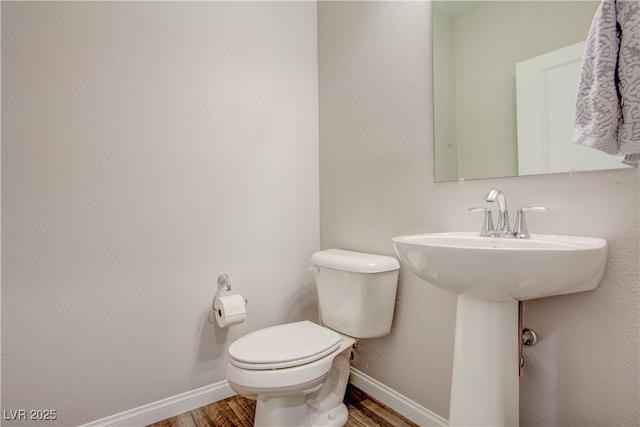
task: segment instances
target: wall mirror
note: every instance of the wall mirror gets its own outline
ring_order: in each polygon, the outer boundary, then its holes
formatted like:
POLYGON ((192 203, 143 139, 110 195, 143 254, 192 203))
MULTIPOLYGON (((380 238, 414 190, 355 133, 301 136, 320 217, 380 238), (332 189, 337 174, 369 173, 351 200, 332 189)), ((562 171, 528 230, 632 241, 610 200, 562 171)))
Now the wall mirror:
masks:
POLYGON ((436 1, 432 2, 434 103, 435 151, 435 182, 605 169, 630 168, 621 163, 621 158, 571 143, 576 91, 584 44, 599 1, 556 1, 550 0, 528 1, 436 1))

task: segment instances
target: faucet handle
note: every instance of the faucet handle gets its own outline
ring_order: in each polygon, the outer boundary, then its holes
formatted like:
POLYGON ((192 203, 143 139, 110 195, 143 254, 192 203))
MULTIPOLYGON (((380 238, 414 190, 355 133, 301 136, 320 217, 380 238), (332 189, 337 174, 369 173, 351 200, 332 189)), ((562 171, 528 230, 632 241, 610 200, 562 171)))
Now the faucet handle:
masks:
POLYGON ((493 222, 492 212, 490 209, 482 207, 472 207, 474 208, 469 208, 469 212, 474 212, 485 211, 484 223, 483 221, 482 231, 480 232, 480 236, 495 236, 495 230, 493 222))
POLYGON ((528 231, 525 219, 525 213, 528 211, 532 211, 541 212, 546 211, 547 207, 537 206, 533 206, 529 207, 524 207, 517 210, 516 222, 514 229, 514 237, 521 239, 529 239, 530 235, 528 231))

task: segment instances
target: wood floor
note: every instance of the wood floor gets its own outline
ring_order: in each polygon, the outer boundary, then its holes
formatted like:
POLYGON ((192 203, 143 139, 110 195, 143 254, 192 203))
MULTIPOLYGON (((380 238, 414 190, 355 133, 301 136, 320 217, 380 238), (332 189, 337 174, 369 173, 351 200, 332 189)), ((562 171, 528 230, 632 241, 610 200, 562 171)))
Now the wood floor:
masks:
MULTIPOLYGON (((252 426, 255 407, 255 401, 239 396, 229 398, 159 422, 153 424, 147 427, 227 427, 252 426)), ((345 403, 349 412, 349 416, 346 427, 393 427, 418 426, 349 383, 345 397, 345 403)))

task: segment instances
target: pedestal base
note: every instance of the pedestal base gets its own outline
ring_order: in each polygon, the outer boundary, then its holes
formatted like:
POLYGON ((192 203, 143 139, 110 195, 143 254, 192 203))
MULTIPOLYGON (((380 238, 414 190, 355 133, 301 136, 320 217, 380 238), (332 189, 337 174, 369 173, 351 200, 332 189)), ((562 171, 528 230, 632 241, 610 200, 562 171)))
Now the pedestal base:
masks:
POLYGON ((519 362, 518 302, 493 302, 477 300, 459 295, 457 299, 457 306, 454 357, 449 420, 451 426, 519 426, 519 362))

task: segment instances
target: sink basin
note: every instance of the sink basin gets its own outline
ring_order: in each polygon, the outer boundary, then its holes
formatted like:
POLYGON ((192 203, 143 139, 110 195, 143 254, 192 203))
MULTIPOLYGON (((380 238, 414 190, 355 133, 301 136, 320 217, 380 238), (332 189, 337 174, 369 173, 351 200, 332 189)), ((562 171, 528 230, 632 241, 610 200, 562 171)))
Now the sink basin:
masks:
POLYGON ((502 301, 525 300, 592 290, 597 287, 602 277, 606 263, 607 245, 605 240, 598 238, 551 235, 532 235, 530 239, 514 239, 483 237, 473 232, 452 232, 393 237, 394 248, 401 261, 414 273, 426 281, 445 290, 471 298, 488 301, 502 301))
POLYGON ((604 239, 555 235, 532 235, 530 239, 516 239, 481 237, 475 232, 455 232, 404 236, 393 238, 394 248, 402 263, 418 276, 435 286, 457 294, 455 337, 449 418, 449 426, 489 425, 494 426, 519 426, 519 379, 521 331, 519 327, 519 301, 591 290, 598 286, 604 271, 607 253, 607 243, 604 239))

